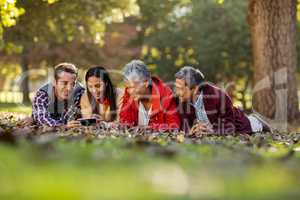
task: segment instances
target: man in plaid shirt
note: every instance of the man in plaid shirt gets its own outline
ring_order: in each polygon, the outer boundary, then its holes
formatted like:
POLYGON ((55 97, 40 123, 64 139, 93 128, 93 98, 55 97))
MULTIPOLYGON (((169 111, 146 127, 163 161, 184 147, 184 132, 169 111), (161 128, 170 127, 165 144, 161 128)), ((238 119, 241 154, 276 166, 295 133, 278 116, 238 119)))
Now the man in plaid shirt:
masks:
POLYGON ((54 74, 54 79, 53 83, 49 83, 40 88, 37 92, 33 100, 32 113, 33 121, 39 125, 44 125, 53 127, 58 126, 66 125, 67 128, 71 128, 80 126, 80 122, 75 120, 80 116, 80 99, 85 89, 77 81, 77 68, 73 64, 67 63, 61 63, 55 67, 54 74))

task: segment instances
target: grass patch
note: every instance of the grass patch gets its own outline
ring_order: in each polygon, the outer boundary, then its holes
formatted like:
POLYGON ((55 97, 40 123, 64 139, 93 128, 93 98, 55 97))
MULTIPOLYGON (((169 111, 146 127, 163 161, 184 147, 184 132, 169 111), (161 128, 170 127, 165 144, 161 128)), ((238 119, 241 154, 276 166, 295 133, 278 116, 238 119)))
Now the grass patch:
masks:
POLYGON ((126 130, 113 131, 97 127, 91 127, 68 130, 47 128, 27 127, 22 129, 15 126, 16 122, 14 118, 7 117, 2 119, 0 125, 0 199, 127 199, 216 199, 270 200, 279 199, 299 199, 300 195, 300 133, 284 133, 227 136, 209 136, 198 138, 184 138, 182 134, 166 133, 146 133, 142 131, 126 130))
POLYGON ((13 113, 26 114, 30 115, 32 111, 32 109, 30 105, 25 105, 13 103, 0 103, 0 112, 6 112, 13 113))

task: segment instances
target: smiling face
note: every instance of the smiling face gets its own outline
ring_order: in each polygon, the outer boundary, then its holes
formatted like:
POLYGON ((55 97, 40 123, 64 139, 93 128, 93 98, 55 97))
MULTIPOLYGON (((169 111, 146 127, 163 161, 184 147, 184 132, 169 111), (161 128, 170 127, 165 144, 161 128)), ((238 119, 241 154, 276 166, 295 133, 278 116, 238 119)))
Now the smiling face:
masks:
POLYGON ((98 78, 99 77, 91 76, 93 77, 89 77, 87 81, 87 86, 90 93, 91 93, 94 98, 98 100, 103 98, 105 93, 106 84, 104 83, 102 79, 98 78))
POLYGON ((147 81, 137 81, 129 80, 125 82, 126 87, 128 92, 132 98, 136 101, 138 101, 144 98, 148 95, 148 88, 149 82, 147 81))
POLYGON ((67 100, 70 96, 70 95, 74 88, 76 80, 76 74, 65 72, 61 72, 57 77, 55 81, 54 82, 55 93, 56 97, 60 100, 67 100))
POLYGON ((181 102, 186 102, 190 101, 193 97, 194 91, 194 89, 191 89, 188 87, 183 79, 176 79, 175 83, 176 93, 176 94, 181 102))

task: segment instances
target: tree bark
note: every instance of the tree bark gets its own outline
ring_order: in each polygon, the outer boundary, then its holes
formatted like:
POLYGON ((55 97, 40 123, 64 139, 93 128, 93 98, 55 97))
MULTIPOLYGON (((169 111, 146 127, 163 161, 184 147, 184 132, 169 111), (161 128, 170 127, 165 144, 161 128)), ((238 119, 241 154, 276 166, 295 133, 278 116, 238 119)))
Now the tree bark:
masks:
POLYGON ((294 121, 299 116, 299 112, 297 92, 296 70, 297 64, 296 37, 296 12, 297 0, 249 0, 248 15, 248 20, 251 31, 253 56, 254 60, 254 77, 253 108, 266 117, 273 120, 287 120, 290 122, 294 121))
POLYGON ((22 76, 21 87, 20 85, 22 92, 23 100, 23 104, 29 104, 31 103, 29 95, 30 92, 29 87, 29 76, 28 72, 29 68, 29 61, 27 55, 23 53, 22 55, 21 62, 22 76))

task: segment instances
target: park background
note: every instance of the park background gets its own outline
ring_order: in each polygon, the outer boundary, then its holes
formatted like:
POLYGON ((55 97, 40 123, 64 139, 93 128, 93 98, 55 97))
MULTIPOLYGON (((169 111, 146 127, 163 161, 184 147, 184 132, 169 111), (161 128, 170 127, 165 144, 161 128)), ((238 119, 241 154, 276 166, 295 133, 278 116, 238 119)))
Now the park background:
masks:
MULTIPOLYGON (((253 108, 268 118, 273 119, 276 112, 276 82, 276 77, 271 75, 277 73, 281 76, 286 77, 287 100, 281 104, 287 107, 287 116, 291 122, 299 115, 299 80, 299 58, 298 54, 300 41, 295 36, 299 35, 300 21, 298 9, 298 4, 292 5, 286 4, 287 10, 286 22, 290 23, 279 28, 281 18, 277 18, 274 13, 274 23, 267 28, 255 31, 255 25, 251 25, 251 20, 264 20, 273 23, 272 19, 268 19, 262 15, 261 19, 255 19, 255 13, 251 13, 251 6, 249 0, 195 0, 149 1, 145 0, 97 1, 45 1, 18 1, 14 3, 4 3, 16 1, 2 1, 2 25, 0 31, 1 36, 0 85, 0 103, 21 103, 30 104, 35 91, 44 83, 48 81, 49 74, 55 65, 61 62, 72 62, 81 69, 81 79, 86 69, 92 66, 101 65, 114 71, 121 70, 123 66, 131 60, 139 58, 145 61, 153 73, 166 81, 173 81, 175 72, 180 68, 186 65, 191 65, 200 69, 205 75, 208 81, 215 83, 228 92, 232 97, 236 105, 248 111, 253 108), (272 83, 267 89, 257 92, 253 92, 255 85, 269 75, 272 83), (271 38, 278 49, 285 49, 280 52, 271 44, 267 47, 259 47, 256 42, 263 46, 262 37, 271 38), (257 55, 265 52, 273 54, 263 61, 257 55), (284 68, 288 70, 286 74, 279 71, 284 68), (284 28, 286 32, 279 31, 284 28), (282 44, 276 43, 282 40, 282 44)), ((121 81, 120 73, 113 73, 115 85, 119 86, 121 81)), ((265 25, 254 22, 258 28, 265 25)))
MULTIPOLYGON (((115 85, 122 87, 122 78, 119 70, 132 59, 143 59, 153 73, 167 82, 173 81, 175 72, 185 65, 191 65, 200 69, 205 75, 208 81, 215 83, 227 91, 233 99, 235 104, 249 113, 255 110, 274 123, 281 131, 271 135, 264 135, 206 138, 196 141, 180 138, 170 141, 170 136, 140 138, 136 140, 111 137, 101 140, 92 140, 88 138, 77 141, 67 141, 47 136, 30 140, 18 140, 16 148, 14 138, 11 146, 0 144, 0 195, 1 199, 94 199, 98 198, 113 199, 175 199, 299 199, 299 165, 299 123, 300 33, 300 2, 296 0, 40 0, 0 0, 0 132, 29 134, 31 130, 16 130, 16 118, 31 114, 30 102, 35 92, 43 83, 47 82, 54 66, 61 62, 72 62, 80 69, 80 79, 83 80, 85 71, 91 66, 102 65, 111 71, 115 85)), ((1 137, 0 141, 7 141, 1 137)))

